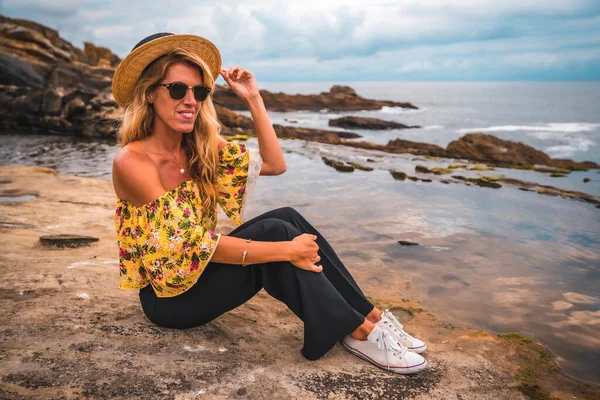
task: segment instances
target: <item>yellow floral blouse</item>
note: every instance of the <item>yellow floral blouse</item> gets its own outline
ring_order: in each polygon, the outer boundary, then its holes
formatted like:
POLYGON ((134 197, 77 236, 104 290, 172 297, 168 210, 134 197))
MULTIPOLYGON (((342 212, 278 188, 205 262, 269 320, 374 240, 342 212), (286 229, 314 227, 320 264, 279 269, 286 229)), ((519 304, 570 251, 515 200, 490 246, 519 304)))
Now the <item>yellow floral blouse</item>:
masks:
MULTIPOLYGON (((217 211, 215 206, 211 211, 203 209, 199 188, 194 180, 188 180, 162 195, 157 199, 138 207, 125 200, 117 199, 116 209, 114 219, 119 250, 120 273, 119 286, 124 289, 139 289, 151 284, 158 297, 171 297, 181 294, 193 286, 209 262, 222 235, 214 232, 217 222, 217 211)), ((227 216, 239 226, 242 222, 243 212, 262 166, 262 159, 258 152, 251 151, 243 144, 229 142, 219 153, 219 174, 217 188, 217 201, 227 216)))

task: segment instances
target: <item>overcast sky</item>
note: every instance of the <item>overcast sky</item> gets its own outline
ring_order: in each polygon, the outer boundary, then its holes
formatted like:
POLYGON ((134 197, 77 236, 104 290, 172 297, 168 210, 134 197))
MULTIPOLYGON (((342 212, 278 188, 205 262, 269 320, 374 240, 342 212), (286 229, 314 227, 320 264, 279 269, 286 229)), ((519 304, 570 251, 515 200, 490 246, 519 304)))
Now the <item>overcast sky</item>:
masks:
POLYGON ((237 64, 252 71, 259 81, 357 81, 380 80, 542 80, 600 79, 600 0, 399 0, 395 1, 361 0, 246 1, 230 0, 207 1, 157 0, 0 0, 0 15, 30 19, 58 30, 62 37, 81 48, 85 40, 109 48, 121 57, 125 56, 139 40, 155 32, 191 33, 206 37, 220 48, 225 68, 237 64))

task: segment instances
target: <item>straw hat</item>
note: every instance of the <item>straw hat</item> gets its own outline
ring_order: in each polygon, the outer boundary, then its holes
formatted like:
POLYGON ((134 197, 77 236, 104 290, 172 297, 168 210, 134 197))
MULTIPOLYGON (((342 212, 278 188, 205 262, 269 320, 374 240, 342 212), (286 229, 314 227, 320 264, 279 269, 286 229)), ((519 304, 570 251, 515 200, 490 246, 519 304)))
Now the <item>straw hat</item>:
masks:
POLYGON ((135 45, 131 52, 125 57, 117 67, 114 74, 112 84, 112 93, 115 100, 121 107, 125 108, 133 102, 135 85, 144 70, 152 61, 176 48, 182 48, 196 54, 206 62, 215 80, 218 78, 222 62, 220 52, 212 42, 200 36, 189 34, 176 34, 163 32, 154 34, 143 39, 135 45))

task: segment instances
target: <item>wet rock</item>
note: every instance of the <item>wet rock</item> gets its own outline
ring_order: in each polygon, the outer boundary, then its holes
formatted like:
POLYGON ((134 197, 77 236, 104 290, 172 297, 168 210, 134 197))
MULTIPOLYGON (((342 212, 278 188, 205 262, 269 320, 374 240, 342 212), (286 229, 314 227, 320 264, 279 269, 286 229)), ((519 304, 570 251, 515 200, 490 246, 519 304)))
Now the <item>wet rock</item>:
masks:
POLYGON ((44 246, 49 247, 70 248, 74 248, 92 245, 90 244, 97 241, 100 239, 95 237, 72 234, 60 234, 56 235, 48 235, 40 236, 40 241, 44 246))
POLYGON ((422 165, 418 165, 414 168, 416 172, 425 173, 431 173, 437 175, 447 174, 453 172, 453 168, 448 168, 432 167, 430 168, 422 165))
POLYGON ((583 182, 586 183, 590 182, 590 178, 583 178, 583 182))
POLYGON ((532 169, 537 172, 549 173, 558 174, 569 174, 571 171, 569 169, 559 168, 547 166, 534 165, 532 169))
POLYGON ((520 142, 515 142, 501 139, 491 135, 480 133, 471 133, 449 143, 446 149, 448 156, 455 158, 462 158, 486 162, 492 162, 499 166, 522 166, 531 167, 537 165, 543 165, 553 167, 569 169, 588 168, 599 168, 600 166, 592 162, 585 162, 581 163, 568 160, 554 160, 544 153, 520 142))
POLYGON ((349 163, 356 169, 357 169, 365 171, 373 171, 374 169, 374 168, 363 165, 356 163, 349 163))
POLYGON ((322 158, 322 159, 325 164, 334 168, 338 171, 343 172, 352 172, 354 171, 354 167, 343 162, 337 161, 323 157, 322 158))
POLYGON ((329 120, 328 124, 331 126, 353 129, 380 130, 420 128, 420 126, 411 126, 391 121, 387 121, 375 118, 349 116, 329 120))
POLYGON ((487 187, 497 189, 502 187, 502 185, 498 183, 485 180, 486 179, 475 179, 473 182, 477 185, 481 187, 487 187))
POLYGON ((563 174, 553 173, 549 176, 551 177, 558 178, 562 178, 567 176, 563 174))
MULTIPOLYGON (((469 182, 481 187, 487 187, 497 189, 502 187, 502 185, 494 181, 491 181, 484 178, 471 178, 458 175, 453 175, 452 178, 462 181, 467 182, 469 182)), ((492 179, 494 180, 498 180, 500 179, 494 178, 492 179)))
POLYGON ((403 172, 390 170, 392 171, 389 171, 393 178, 397 180, 404 180, 407 178, 407 174, 403 172))

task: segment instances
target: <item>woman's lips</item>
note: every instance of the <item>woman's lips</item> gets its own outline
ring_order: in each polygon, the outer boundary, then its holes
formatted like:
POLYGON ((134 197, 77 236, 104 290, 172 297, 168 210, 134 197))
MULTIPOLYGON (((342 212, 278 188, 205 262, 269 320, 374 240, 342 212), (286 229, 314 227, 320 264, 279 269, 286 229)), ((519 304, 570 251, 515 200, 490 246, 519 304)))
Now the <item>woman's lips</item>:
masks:
POLYGON ((189 112, 186 111, 182 112, 177 112, 183 119, 188 120, 192 120, 194 117, 194 112, 189 112))

